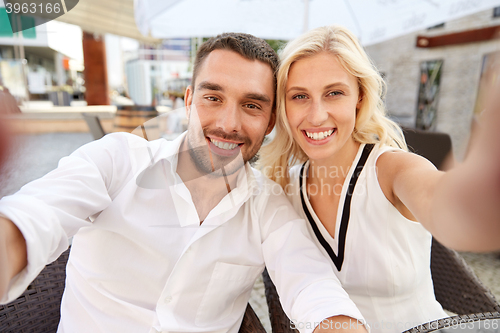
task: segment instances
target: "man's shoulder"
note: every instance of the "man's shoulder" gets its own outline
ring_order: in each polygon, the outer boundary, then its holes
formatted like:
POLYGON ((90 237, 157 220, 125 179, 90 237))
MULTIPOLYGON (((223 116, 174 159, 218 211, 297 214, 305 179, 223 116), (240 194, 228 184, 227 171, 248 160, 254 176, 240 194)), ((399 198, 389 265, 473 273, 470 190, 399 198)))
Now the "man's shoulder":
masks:
POLYGON ((75 157, 81 157, 85 159, 91 159, 100 163, 106 161, 113 163, 130 163, 134 169, 139 168, 144 164, 150 163, 153 157, 155 161, 162 158, 160 157, 167 154, 174 148, 173 143, 163 139, 149 141, 137 135, 125 132, 117 132, 106 134, 103 138, 91 142, 81 147, 71 154, 75 157))
POLYGON ((255 168, 251 167, 250 169, 252 172, 258 188, 259 188, 259 193, 270 194, 274 192, 275 195, 281 195, 283 192, 278 184, 272 180, 263 175, 261 171, 255 168))
POLYGON ((279 221, 285 222, 300 219, 286 195, 285 192, 279 184, 267 178, 258 169, 251 168, 257 185, 256 192, 254 189, 254 197, 250 200, 249 200, 259 216, 273 217, 271 220, 265 218, 261 221, 275 221, 276 217, 279 221))
POLYGON ((149 141, 140 136, 131 133, 125 132, 116 132, 114 133, 110 133, 106 135, 102 138, 93 142, 97 146, 104 148, 110 147, 108 148, 127 150, 132 151, 136 149, 149 151, 154 152, 162 148, 173 146, 174 142, 166 140, 162 138, 155 140, 149 141))
POLYGON ((101 147, 105 148, 109 146, 123 146, 144 145, 148 142, 143 138, 133 134, 126 132, 115 132, 104 135, 101 139, 93 141, 88 145, 96 147, 101 147))
POLYGON ((259 194, 269 195, 274 196, 282 196, 286 194, 288 196, 295 194, 297 191, 298 184, 298 180, 300 173, 303 164, 293 165, 288 171, 289 173, 289 181, 288 185, 284 189, 277 183, 263 175, 261 171, 255 168, 251 168, 259 190, 259 194))

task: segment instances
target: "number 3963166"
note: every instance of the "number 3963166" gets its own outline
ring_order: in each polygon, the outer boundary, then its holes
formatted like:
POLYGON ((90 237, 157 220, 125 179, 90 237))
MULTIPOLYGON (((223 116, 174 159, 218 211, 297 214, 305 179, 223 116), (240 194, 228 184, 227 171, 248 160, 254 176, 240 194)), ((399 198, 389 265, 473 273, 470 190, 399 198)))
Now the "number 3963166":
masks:
POLYGON ((19 14, 23 13, 24 14, 50 14, 54 13, 56 14, 60 13, 63 9, 61 7, 61 3, 58 2, 54 3, 34 3, 24 2, 26 3, 19 2, 13 3, 15 4, 5 2, 5 7, 8 14, 12 13, 19 14))

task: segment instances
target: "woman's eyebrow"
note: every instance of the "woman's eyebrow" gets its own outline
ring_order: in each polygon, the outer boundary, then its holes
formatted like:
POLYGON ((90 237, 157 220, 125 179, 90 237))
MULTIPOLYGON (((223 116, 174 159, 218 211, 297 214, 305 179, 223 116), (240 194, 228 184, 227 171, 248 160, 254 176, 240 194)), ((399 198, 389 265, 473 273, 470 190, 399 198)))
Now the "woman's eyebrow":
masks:
POLYGON ((286 90, 286 94, 287 93, 293 90, 307 90, 306 88, 298 86, 293 86, 286 90))
MULTIPOLYGON (((342 82, 337 82, 335 83, 329 84, 324 87, 323 89, 326 90, 334 88, 338 88, 349 89, 349 85, 346 84, 342 82)), ((305 91, 309 90, 308 89, 304 87, 298 86, 292 86, 294 87, 290 87, 286 92, 287 93, 294 90, 305 91)))
POLYGON ((349 85, 346 84, 342 82, 338 82, 336 83, 330 84, 324 87, 324 90, 327 90, 333 88, 338 88, 340 87, 344 89, 349 89, 349 85))

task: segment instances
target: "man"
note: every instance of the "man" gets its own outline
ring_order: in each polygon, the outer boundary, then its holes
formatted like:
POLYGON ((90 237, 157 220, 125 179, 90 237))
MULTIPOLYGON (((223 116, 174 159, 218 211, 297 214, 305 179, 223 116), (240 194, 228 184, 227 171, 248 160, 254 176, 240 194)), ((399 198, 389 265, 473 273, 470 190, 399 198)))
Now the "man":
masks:
POLYGON ((349 326, 350 318, 362 319, 361 315, 342 289, 329 264, 310 239, 303 221, 299 219, 284 196, 271 193, 272 184, 248 165, 274 124, 274 115, 277 56, 264 41, 246 34, 223 34, 201 46, 194 64, 193 81, 186 93, 186 105, 189 121, 188 132, 172 142, 161 140, 149 142, 133 135, 112 134, 82 147, 61 162, 58 168, 41 179, 27 185, 16 194, 0 201, 0 251, 0 295, 6 294, 0 301, 6 303, 16 298, 37 275, 44 265, 59 256, 68 246, 68 238, 74 235, 61 308, 60 332, 237 332, 255 280, 266 265, 280 293, 285 311, 308 333, 324 319, 332 316, 330 325, 323 325, 316 330, 344 327, 364 331, 364 326, 349 326))

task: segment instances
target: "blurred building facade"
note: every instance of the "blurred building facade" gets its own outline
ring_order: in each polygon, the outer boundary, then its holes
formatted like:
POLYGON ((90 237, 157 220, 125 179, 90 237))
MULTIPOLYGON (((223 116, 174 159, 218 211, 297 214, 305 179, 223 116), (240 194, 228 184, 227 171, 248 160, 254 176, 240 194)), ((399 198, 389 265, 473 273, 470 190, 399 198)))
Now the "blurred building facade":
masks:
MULTIPOLYGON (((5 8, 0 6, 0 86, 6 86, 19 102, 34 100, 50 100, 55 105, 68 105, 76 93, 77 100, 82 93, 83 83, 83 67, 81 63, 62 53, 51 42, 51 33, 49 24, 44 24, 26 29, 17 33, 13 33, 10 24, 5 8)), ((28 16, 18 15, 19 22, 23 26, 33 26, 36 19, 28 16)))
POLYGON ((179 95, 183 95, 185 89, 190 82, 191 74, 190 70, 191 50, 191 39, 165 39, 161 45, 154 46, 142 45, 137 51, 129 52, 125 55, 125 69, 128 91, 131 99, 138 105, 144 105, 161 104, 168 93, 175 93, 179 95))
POLYGON ((482 97, 485 90, 485 82, 497 79, 488 76, 490 67, 499 65, 493 63, 494 56, 500 52, 500 40, 498 36, 500 25, 500 8, 496 8, 444 23, 444 24, 367 47, 366 50, 385 79, 388 85, 386 103, 390 116, 404 126, 448 133, 452 139, 455 155, 459 159, 463 156, 468 140, 472 121, 483 109, 482 97))

